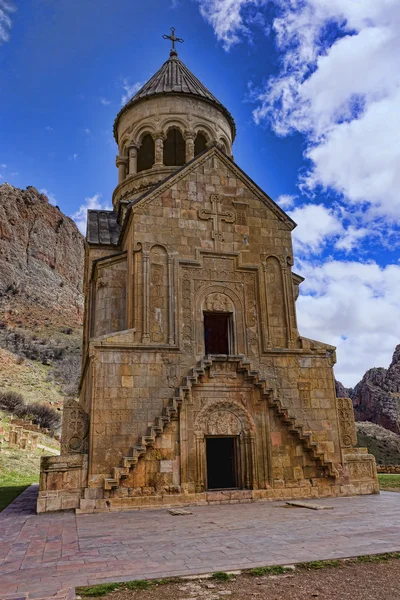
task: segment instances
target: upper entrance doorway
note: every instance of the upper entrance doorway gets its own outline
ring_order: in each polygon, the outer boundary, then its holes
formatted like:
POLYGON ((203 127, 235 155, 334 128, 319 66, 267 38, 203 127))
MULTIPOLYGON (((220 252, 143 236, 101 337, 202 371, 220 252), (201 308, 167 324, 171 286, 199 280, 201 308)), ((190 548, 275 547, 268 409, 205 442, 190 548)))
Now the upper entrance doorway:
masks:
POLYGON ((207 489, 222 489, 237 488, 238 484, 236 460, 236 437, 207 437, 206 442, 207 472, 207 489))
POLYGON ((227 313, 204 313, 204 326, 205 348, 205 354, 231 354, 231 314, 227 313))

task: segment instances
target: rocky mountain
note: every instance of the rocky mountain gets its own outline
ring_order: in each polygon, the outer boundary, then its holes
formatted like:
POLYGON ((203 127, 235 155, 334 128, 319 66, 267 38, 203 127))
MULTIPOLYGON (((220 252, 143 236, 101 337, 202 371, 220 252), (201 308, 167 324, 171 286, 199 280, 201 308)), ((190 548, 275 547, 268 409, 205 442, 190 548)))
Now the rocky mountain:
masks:
POLYGON ((373 368, 367 371, 362 379, 351 392, 351 396, 355 412, 356 421, 369 421, 377 424, 397 434, 400 434, 400 345, 398 345, 394 352, 392 361, 388 369, 382 368, 373 368))
POLYGON ((61 409, 64 395, 75 395, 80 368, 80 362, 83 310, 83 283, 84 239, 73 221, 61 212, 59 208, 50 204, 47 197, 31 186, 24 191, 5 183, 0 188, 0 389, 21 393, 27 402, 45 402, 61 409))
POLYGON ((62 325, 77 328, 82 323, 83 307, 82 280, 84 253, 84 239, 73 221, 62 213, 59 208, 50 204, 47 197, 31 186, 24 190, 16 188, 5 182, 0 188, 0 319, 8 325, 26 327, 32 329, 62 325))

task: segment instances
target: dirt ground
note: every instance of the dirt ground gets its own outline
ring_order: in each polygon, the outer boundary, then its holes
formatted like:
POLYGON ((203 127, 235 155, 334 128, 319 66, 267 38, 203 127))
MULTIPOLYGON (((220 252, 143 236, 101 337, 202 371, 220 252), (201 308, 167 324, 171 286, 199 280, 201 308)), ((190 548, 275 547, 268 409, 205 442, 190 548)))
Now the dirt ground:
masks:
POLYGON ((347 561, 340 561, 339 566, 310 569, 304 568, 278 575, 253 576, 245 573, 234 577, 228 581, 219 581, 212 579, 203 579, 181 580, 171 583, 158 585, 146 590, 137 590, 133 591, 123 590, 114 591, 102 597, 106 600, 241 600, 247 599, 264 600, 330 600, 400 600, 400 559, 393 559, 378 563, 347 561))

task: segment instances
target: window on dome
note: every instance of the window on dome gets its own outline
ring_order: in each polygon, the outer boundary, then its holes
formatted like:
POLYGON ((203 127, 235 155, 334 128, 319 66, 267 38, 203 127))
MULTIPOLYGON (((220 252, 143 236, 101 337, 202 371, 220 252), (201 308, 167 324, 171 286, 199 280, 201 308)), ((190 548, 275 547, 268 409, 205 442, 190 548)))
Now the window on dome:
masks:
POLYGON ((150 134, 146 134, 142 139, 142 143, 138 151, 137 160, 137 170, 138 172, 149 169, 153 166, 155 159, 155 144, 153 139, 150 134))
POLYGON ((206 138, 202 133, 198 133, 195 139, 194 146, 194 155, 196 156, 205 150, 207 146, 207 142, 206 138))
POLYGON ((185 154, 186 154, 185 142, 182 134, 179 129, 175 128, 171 128, 168 132, 166 139, 164 140, 163 155, 163 162, 165 166, 180 166, 185 164, 186 160, 185 154))

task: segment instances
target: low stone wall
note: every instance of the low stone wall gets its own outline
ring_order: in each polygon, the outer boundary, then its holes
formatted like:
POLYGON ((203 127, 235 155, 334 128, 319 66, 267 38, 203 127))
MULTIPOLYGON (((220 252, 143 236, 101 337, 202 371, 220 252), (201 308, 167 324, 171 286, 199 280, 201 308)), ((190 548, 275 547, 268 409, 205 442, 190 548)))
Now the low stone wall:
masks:
POLYGON ((377 472, 383 474, 400 474, 400 465, 378 465, 377 468, 377 472))

